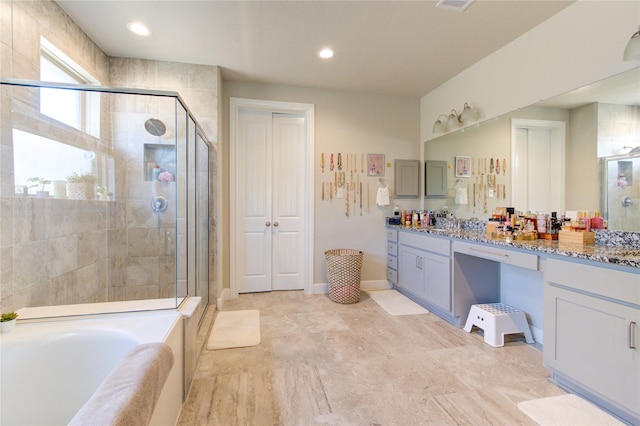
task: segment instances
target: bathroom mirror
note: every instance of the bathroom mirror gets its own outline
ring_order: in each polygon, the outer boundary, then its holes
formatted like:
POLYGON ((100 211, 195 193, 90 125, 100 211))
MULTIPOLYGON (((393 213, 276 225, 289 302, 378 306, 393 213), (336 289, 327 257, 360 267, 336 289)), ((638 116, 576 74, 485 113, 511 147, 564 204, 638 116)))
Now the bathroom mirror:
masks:
MULTIPOLYGON (((520 172, 516 179, 512 171, 518 168, 512 143, 513 122, 532 120, 551 123, 563 123, 566 127, 566 143, 564 151, 558 148, 555 155, 564 155, 563 161, 564 175, 548 183, 561 189, 563 203, 558 210, 577 210, 600 211, 604 214, 608 213, 609 229, 640 232, 640 170, 625 170, 626 177, 632 179, 632 184, 620 185, 610 163, 613 158, 617 164, 639 164, 634 159, 640 157, 640 66, 630 70, 584 87, 540 102, 536 104, 472 126, 449 133, 425 142, 425 160, 446 160, 453 164, 455 156, 466 155, 476 159, 507 161, 506 171, 502 170, 498 179, 505 189, 500 197, 488 197, 487 207, 482 199, 464 206, 458 206, 457 216, 486 218, 490 216, 493 207, 509 205, 522 197, 523 188, 534 187, 520 172), (519 195, 514 197, 513 188, 517 188, 519 195)), ((479 177, 474 174, 465 180, 472 198, 473 187, 479 177)), ((439 208, 425 201, 425 208, 439 208)), ((474 165, 483 171, 484 163, 474 165)), ((528 165, 535 168, 535 164, 528 165)))

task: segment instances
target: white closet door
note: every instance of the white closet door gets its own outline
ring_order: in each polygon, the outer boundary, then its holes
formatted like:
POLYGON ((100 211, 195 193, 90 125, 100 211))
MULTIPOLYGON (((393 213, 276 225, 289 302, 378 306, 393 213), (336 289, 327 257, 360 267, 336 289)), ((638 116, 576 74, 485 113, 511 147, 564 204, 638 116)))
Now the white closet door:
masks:
POLYGON ((279 114, 274 114, 273 119, 273 214, 274 226, 272 230, 273 234, 273 275, 272 290, 279 290, 303 289, 304 266, 305 252, 304 245, 305 173, 306 146, 305 141, 305 124, 304 117, 279 114))
POLYGON ((304 237, 306 168, 305 119, 299 116, 246 110, 238 115, 238 140, 236 162, 236 194, 231 194, 236 198, 237 226, 235 261, 238 293, 258 292, 280 290, 304 289, 305 247, 304 237))
POLYGON ((272 257, 271 238, 272 185, 271 181, 272 169, 272 116, 271 112, 243 111, 238 118, 238 141, 236 163, 236 171, 237 193, 232 195, 236 198, 237 227, 236 268, 237 288, 239 293, 271 291, 271 261, 272 257))

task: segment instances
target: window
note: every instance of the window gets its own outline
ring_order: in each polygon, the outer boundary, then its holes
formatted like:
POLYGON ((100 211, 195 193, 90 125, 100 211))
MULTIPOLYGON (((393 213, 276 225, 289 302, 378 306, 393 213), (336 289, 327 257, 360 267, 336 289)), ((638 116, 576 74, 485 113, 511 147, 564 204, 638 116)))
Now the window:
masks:
POLYGON ((95 154, 54 140, 16 129, 13 129, 14 149, 14 160, 16 192, 20 194, 35 194, 38 189, 52 191, 56 181, 63 181, 74 172, 85 172, 94 170, 94 164, 95 154), (43 188, 38 188, 35 178, 41 178, 49 182, 45 184, 43 188))
MULTIPOLYGON (((42 88, 40 92, 40 112, 56 120, 96 137, 100 137, 100 93, 62 89, 42 88)), ((40 80, 48 82, 99 85, 98 81, 45 38, 41 38, 40 75, 40 80)))

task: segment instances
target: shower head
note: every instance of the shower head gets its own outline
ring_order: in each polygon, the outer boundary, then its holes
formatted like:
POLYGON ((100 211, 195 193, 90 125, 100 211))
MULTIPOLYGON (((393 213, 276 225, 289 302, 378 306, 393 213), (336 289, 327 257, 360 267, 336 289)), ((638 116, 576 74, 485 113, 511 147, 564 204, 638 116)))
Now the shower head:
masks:
POLYGON ((144 126, 148 133, 154 136, 163 136, 166 132, 166 127, 164 123, 160 120, 156 118, 151 118, 146 120, 144 126))

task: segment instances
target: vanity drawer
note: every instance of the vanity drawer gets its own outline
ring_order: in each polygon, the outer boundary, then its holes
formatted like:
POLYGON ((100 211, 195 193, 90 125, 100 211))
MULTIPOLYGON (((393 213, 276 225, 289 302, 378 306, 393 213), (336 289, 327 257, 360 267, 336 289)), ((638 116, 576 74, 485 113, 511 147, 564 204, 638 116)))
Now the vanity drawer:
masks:
POLYGON ((450 257, 451 253, 451 240, 444 238, 430 236, 424 233, 413 232, 409 231, 410 232, 402 232, 399 237, 399 243, 405 245, 428 251, 445 256, 450 257))
POLYGON ((388 267, 392 269, 397 270, 398 258, 389 256, 388 259, 388 267))
POLYGON ((454 241, 453 244, 453 251, 466 254, 472 256, 483 258, 532 270, 538 270, 538 256, 534 254, 523 253, 512 249, 505 249, 493 246, 454 241))
POLYGON ((397 271, 392 269, 389 269, 388 267, 387 271, 388 281, 394 284, 397 284, 398 281, 397 276, 397 271))
POLYGON ((387 241, 392 242, 397 242, 398 240, 398 231, 394 229, 387 229, 387 241))
POLYGON ((398 252, 397 243, 389 242, 387 242, 387 246, 388 246, 387 252, 389 255, 396 256, 398 252))

